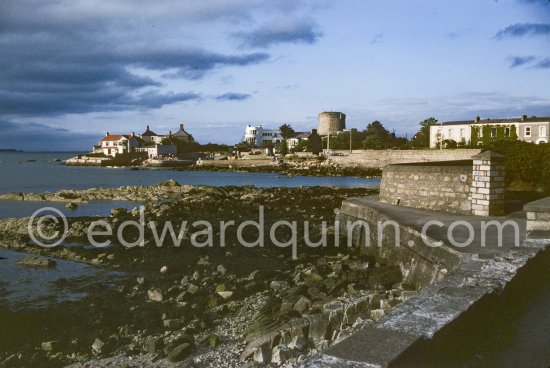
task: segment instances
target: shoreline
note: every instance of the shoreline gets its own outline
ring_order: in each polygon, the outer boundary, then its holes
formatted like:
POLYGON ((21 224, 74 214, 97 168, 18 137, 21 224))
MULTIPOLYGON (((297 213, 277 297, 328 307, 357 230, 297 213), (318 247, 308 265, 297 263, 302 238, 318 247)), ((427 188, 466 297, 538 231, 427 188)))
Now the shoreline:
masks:
MULTIPOLYGON (((99 285, 88 290, 88 297, 42 310, 14 312, 0 310, 11 332, 9 337, 0 333, 0 341, 6 348, 5 354, 0 353, 0 360, 27 366, 63 366, 69 363, 81 368, 86 364, 124 360, 123 356, 132 356, 145 365, 169 366, 169 361, 200 361, 204 366, 217 367, 223 361, 231 367, 239 367, 246 361, 259 359, 257 351, 265 351, 264 344, 284 344, 281 360, 294 365, 383 315, 383 311, 370 315, 371 304, 379 309, 381 299, 387 309, 399 303, 404 296, 415 292, 400 284, 401 274, 370 262, 354 249, 346 247, 308 248, 301 244, 297 260, 291 260, 290 250, 271 246, 249 249, 238 245, 233 234, 229 234, 227 247, 199 248, 184 246, 176 249, 170 241, 159 249, 151 243, 142 248, 127 249, 116 244, 100 250, 76 246, 46 249, 31 245, 26 230, 28 218, 0 220, 1 246, 13 250, 89 264, 110 271, 123 272, 125 276, 111 287, 99 285), (346 323, 334 325, 325 311, 335 307, 348 311, 346 323), (386 288, 375 288, 368 280, 379 272, 386 280, 386 288), (272 335, 278 330, 284 331, 289 323, 303 325, 302 329, 289 329, 285 335, 272 335), (29 326, 24 329, 16 328, 23 323, 29 326), (96 306, 90 310, 90 302, 96 306)), ((141 199, 147 208, 146 219, 162 225, 165 221, 226 220, 244 221, 257 218, 259 205, 266 207, 266 220, 269 224, 279 220, 312 221, 312 239, 320 236, 320 221, 334 221, 334 211, 346 197, 370 195, 376 191, 363 189, 323 187, 280 188, 181 186, 170 180, 158 186, 58 191, 46 200, 141 199)), ((67 240, 70 244, 86 243, 86 227, 99 217, 68 218, 70 228, 67 240)), ((111 216, 102 217, 116 228, 122 220, 139 218, 135 211, 113 210, 111 216)), ((47 223, 46 233, 58 229, 54 223, 47 223)), ((69 286, 78 289, 78 281, 67 280, 69 286)), ((246 229, 245 236, 252 236, 255 229, 246 229)))

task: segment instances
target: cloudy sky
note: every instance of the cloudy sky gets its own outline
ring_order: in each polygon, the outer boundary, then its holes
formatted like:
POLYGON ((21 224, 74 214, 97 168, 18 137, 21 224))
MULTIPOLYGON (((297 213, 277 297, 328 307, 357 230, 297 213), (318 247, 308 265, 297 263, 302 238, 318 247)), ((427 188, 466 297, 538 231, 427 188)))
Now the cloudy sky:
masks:
POLYGON ((550 117, 550 1, 546 0, 385 0, 302 1, 298 0, 95 0, 1 0, 0 8, 0 148, 18 148, 26 150, 87 150, 107 131, 114 133, 142 132, 147 124, 158 133, 165 133, 182 122, 200 142, 235 143, 241 139, 247 122, 275 127, 290 122, 298 131, 315 127, 317 114, 322 111, 344 111, 348 118, 348 126, 363 129, 371 121, 378 120, 401 135, 414 133, 420 120, 430 116, 443 120, 530 115, 550 117))

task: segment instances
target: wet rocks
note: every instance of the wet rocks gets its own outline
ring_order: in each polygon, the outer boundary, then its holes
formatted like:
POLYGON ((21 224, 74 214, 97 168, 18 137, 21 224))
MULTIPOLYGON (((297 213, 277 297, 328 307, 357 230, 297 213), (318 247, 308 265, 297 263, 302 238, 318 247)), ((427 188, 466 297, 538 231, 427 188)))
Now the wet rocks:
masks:
POLYGON ((187 357, 193 350, 193 345, 190 343, 185 342, 179 345, 178 345, 169 351, 168 350, 167 357, 168 361, 173 362, 177 362, 181 361, 187 357))
POLYGON ((31 267, 48 268, 52 268, 56 267, 57 263, 54 260, 42 257, 34 256, 25 256, 16 261, 16 264, 31 267))
POLYGON ((162 302, 164 299, 164 293, 159 289, 151 289, 147 291, 149 300, 158 302, 162 302))

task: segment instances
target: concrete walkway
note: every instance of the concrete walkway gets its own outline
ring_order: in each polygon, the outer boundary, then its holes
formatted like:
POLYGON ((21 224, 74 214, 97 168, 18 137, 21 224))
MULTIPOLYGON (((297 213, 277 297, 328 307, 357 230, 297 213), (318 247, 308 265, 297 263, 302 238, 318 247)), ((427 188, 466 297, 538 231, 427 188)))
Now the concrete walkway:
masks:
POLYGON ((479 254, 481 258, 490 258, 504 251, 520 245, 522 241, 526 239, 526 217, 525 212, 517 212, 501 217, 493 217, 471 216, 398 206, 382 203, 378 200, 378 196, 356 198, 347 200, 361 206, 365 206, 385 215, 404 226, 410 227, 420 232, 425 225, 433 223, 427 227, 425 234, 431 238, 440 241, 455 250, 462 253, 479 254), (448 236, 458 244, 470 244, 466 246, 454 246, 448 236), (500 230, 497 224, 507 224, 500 230), (449 233, 449 226, 453 226, 452 231, 449 233), (441 222, 435 224, 433 221, 441 222))
MULTIPOLYGON (((423 354, 427 351, 425 347, 435 337, 448 335, 449 326, 459 326, 459 330, 474 328, 472 321, 489 320, 499 303, 507 298, 499 296, 511 290, 526 290, 525 284, 532 282, 541 271, 547 269, 550 258, 550 231, 527 239, 525 212, 518 212, 502 217, 486 217, 459 215, 396 206, 380 203, 377 197, 347 199, 342 206, 343 212, 350 218, 373 222, 380 218, 386 218, 397 222, 405 233, 408 228, 421 233, 424 226, 430 221, 435 221, 425 234, 430 240, 439 242, 444 249, 452 248, 452 252, 459 260, 443 279, 426 286, 415 296, 394 307, 387 315, 306 362, 303 366, 307 368, 320 367, 370 367, 417 366, 417 353, 423 354), (452 240, 462 244, 471 237, 471 246, 452 246, 452 240), (499 229, 494 224, 507 224, 502 229, 501 243, 499 247, 499 229), (493 224, 484 232, 484 225, 493 224), (524 280, 518 285, 518 279, 524 280)), ((453 361, 450 354, 454 348, 447 343, 450 356, 443 366, 463 366, 459 358, 453 361)), ((525 295, 521 294, 516 300, 510 297, 512 310, 525 295)), ((486 336, 495 336, 488 325, 482 328, 486 336)), ((458 336, 451 343, 458 344, 468 343, 458 336)), ((411 250, 410 257, 421 257, 420 253, 411 250)), ((422 361, 428 366, 442 366, 422 361)), ((415 248, 414 244, 405 242, 408 247, 415 248)))

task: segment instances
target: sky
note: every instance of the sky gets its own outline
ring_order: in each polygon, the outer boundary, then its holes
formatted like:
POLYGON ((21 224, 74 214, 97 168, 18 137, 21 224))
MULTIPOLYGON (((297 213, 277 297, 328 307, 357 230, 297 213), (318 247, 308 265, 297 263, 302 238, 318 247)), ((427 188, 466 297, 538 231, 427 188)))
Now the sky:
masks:
POLYGON ((347 114, 347 126, 360 129, 376 119, 399 136, 414 135, 421 120, 432 116, 441 121, 484 118, 550 115, 550 0, 341 0, 335 1, 317 0, 112 0, 108 1, 80 0, 1 0, 0 11, 0 148, 15 148, 31 151, 88 150, 106 133, 143 133, 147 124, 159 135, 178 128, 180 122, 200 142, 235 144, 242 140, 247 123, 273 128, 289 122, 298 132, 315 128, 319 111, 341 111, 347 114))

